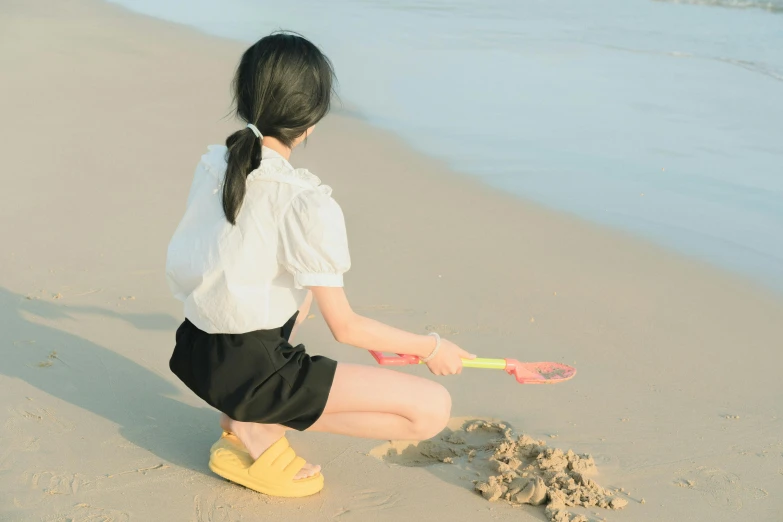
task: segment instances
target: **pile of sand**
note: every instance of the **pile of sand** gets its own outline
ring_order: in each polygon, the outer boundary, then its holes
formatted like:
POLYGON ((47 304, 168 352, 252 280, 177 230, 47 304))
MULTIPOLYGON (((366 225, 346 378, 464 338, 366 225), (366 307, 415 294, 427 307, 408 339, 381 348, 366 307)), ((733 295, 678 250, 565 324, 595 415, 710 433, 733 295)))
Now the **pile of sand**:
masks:
POLYGON ((488 430, 499 432, 503 436, 493 441, 493 455, 488 459, 497 472, 484 481, 476 481, 475 488, 490 502, 501 498, 513 504, 526 504, 539 505, 546 502, 546 513, 551 522, 588 522, 584 515, 572 515, 566 508, 572 506, 594 507, 620 509, 627 505, 627 500, 615 496, 585 475, 598 472, 593 459, 590 455, 579 455, 570 450, 566 452, 556 448, 549 448, 543 440, 536 440, 526 435, 514 436, 512 429, 505 424, 482 421, 475 421, 465 427, 465 431, 488 430))
POLYGON ((588 517, 570 512, 568 508, 574 506, 622 509, 628 502, 586 476, 598 472, 591 456, 549 447, 544 440, 536 440, 526 435, 516 435, 507 423, 482 420, 471 420, 460 424, 456 429, 447 429, 434 439, 417 444, 394 442, 376 448, 373 453, 389 462, 411 466, 422 466, 440 462, 453 465, 448 475, 463 480, 478 476, 473 482, 475 490, 489 501, 503 500, 513 505, 545 505, 546 516, 553 522, 588 522, 588 517))

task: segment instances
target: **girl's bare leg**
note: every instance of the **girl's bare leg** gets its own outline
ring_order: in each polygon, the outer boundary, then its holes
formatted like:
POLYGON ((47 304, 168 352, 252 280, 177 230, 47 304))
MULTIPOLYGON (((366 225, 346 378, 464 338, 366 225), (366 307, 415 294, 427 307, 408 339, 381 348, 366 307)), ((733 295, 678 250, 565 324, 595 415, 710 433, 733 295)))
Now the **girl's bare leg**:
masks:
MULTIPOLYGON (((255 460, 275 442, 280 439, 289 428, 280 425, 264 424, 249 422, 242 422, 231 419, 226 414, 221 414, 220 425, 226 431, 235 434, 245 446, 253 459, 255 460)), ((294 479, 306 478, 319 472, 321 468, 320 466, 306 463, 304 467, 295 475, 294 479)))
POLYGON ((324 412, 317 422, 310 427, 309 431, 319 431, 380 440, 398 439, 407 440, 423 440, 433 437, 445 427, 450 417, 451 399, 447 390, 441 385, 431 380, 386 369, 361 365, 338 363, 336 374, 324 412))
MULTIPOLYGON (((323 415, 308 430, 334 433, 358 437, 385 440, 391 439, 422 440, 433 437, 444 428, 450 416, 451 400, 447 390, 441 385, 430 380, 391 370, 367 366, 339 363, 323 415)), ((282 426, 233 421, 224 415, 220 418, 223 429, 235 433, 248 449, 254 460, 283 435, 286 428, 282 426)), ((308 464, 294 478, 304 478, 320 471, 320 467, 308 464)))

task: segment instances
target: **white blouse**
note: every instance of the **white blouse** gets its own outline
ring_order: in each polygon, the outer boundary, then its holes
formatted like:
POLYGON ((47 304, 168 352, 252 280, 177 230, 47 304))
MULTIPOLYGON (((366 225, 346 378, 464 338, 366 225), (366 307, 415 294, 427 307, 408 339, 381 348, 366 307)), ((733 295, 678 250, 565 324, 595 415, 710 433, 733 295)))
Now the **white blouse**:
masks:
POLYGON ((226 220, 222 206, 222 188, 226 167, 226 146, 209 146, 196 169, 184 215, 168 247, 166 270, 167 281, 175 297, 184 302, 185 316, 198 328, 209 333, 240 333, 280 327, 295 313, 306 297, 306 286, 343 286, 343 274, 351 267, 344 218, 341 208, 331 196, 331 188, 322 184, 319 178, 304 169, 294 169, 286 159, 271 149, 263 147, 260 167, 248 174, 246 195, 234 226, 226 220))

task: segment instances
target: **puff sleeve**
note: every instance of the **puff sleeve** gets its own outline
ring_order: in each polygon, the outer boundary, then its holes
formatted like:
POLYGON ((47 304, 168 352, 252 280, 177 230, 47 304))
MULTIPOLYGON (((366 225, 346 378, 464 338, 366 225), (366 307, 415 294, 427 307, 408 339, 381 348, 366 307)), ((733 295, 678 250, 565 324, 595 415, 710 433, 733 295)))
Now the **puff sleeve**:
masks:
POLYGON ((278 255, 280 264, 293 275, 296 288, 302 288, 315 286, 336 287, 343 287, 343 274, 349 270, 351 264, 344 217, 341 208, 330 195, 316 190, 307 190, 297 194, 282 214, 280 227, 281 239, 278 255))

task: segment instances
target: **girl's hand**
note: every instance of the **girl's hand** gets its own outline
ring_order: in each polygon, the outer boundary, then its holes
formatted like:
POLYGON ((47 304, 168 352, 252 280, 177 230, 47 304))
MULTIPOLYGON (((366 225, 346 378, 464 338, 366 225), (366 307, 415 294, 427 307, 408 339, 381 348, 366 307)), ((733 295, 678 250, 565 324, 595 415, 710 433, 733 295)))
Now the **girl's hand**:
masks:
POLYGON ((473 359, 477 356, 469 353, 450 341, 442 338, 440 349, 434 358, 426 364, 431 372, 436 375, 451 375, 461 373, 463 366, 462 359, 473 359))

